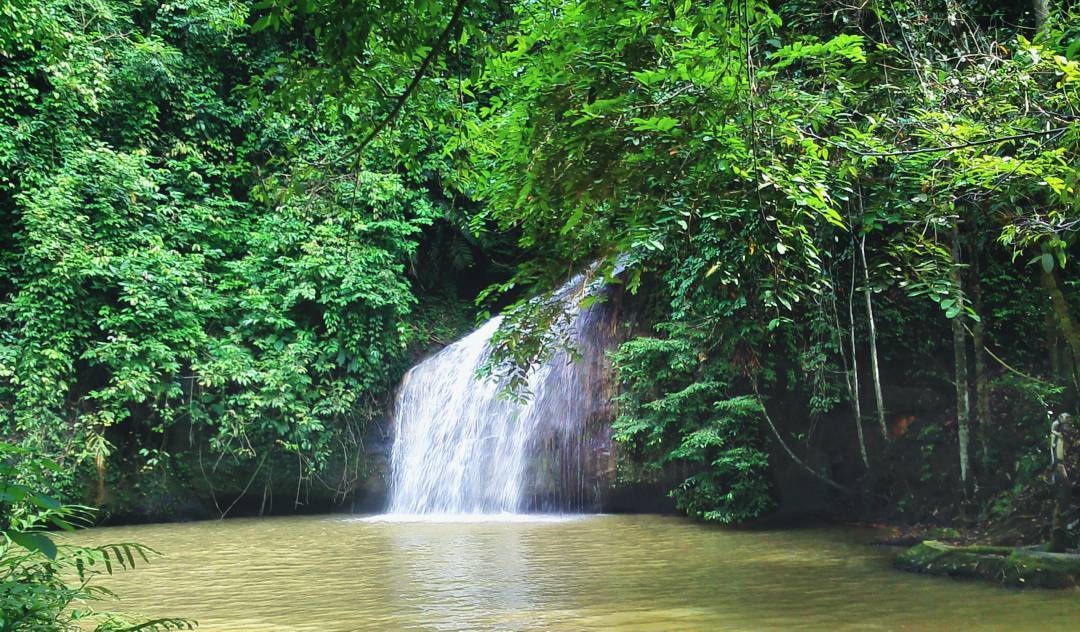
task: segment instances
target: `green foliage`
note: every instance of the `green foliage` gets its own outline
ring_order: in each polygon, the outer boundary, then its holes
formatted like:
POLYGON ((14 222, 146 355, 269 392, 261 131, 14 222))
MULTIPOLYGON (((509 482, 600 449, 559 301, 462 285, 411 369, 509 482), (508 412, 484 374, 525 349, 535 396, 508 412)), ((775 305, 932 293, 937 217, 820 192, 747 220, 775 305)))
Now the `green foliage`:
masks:
MULTIPOLYGON (((555 0, 518 5, 463 99, 465 156, 458 175, 485 204, 474 221, 515 233, 526 257, 513 280, 492 292, 552 288, 587 262, 601 258, 603 268, 625 267, 622 278, 632 292, 644 286, 667 301, 646 317, 649 323, 673 321, 700 331, 707 357, 727 358, 739 376, 807 402, 808 440, 821 416, 836 416, 852 396, 852 361, 858 360, 864 389, 869 381, 862 346, 870 332, 862 291, 868 288, 885 354, 903 362, 885 376, 896 384, 909 376, 943 387, 952 378, 949 321, 986 326, 995 349, 1009 348, 1009 333, 1032 336, 1045 305, 1029 313, 1001 301, 995 278, 1033 298, 1032 272, 1061 274, 1068 269, 1079 217, 1077 156, 1080 152, 1075 6, 1056 6, 1049 27, 1034 38, 1020 5, 962 1, 824 8, 809 2, 638 4, 603 0, 555 0), (972 265, 991 266, 996 276, 975 280, 987 299, 972 291, 972 265)), ((546 324, 559 318, 519 303, 520 317, 506 319, 499 338, 504 357, 525 365, 544 356, 546 324)), ((664 435, 665 423, 633 414, 621 420, 622 437, 665 445, 665 453, 683 445, 664 435)), ((662 387, 669 396, 683 392, 689 382, 662 387)), ((1046 335, 1069 325, 1059 314, 1046 335)))
POLYGON ((86 508, 63 504, 21 481, 44 470, 59 471, 60 467, 54 462, 6 443, 0 443, 0 593, 0 628, 6 631, 67 630, 93 629, 101 632, 187 630, 195 629, 195 622, 177 618, 165 618, 136 622, 123 617, 94 610, 91 604, 115 598, 114 594, 95 581, 116 571, 135 569, 137 557, 145 564, 156 551, 136 543, 121 543, 90 547, 58 544, 43 530, 47 527, 74 530, 75 524, 88 522, 91 512, 86 508))
MULTIPOLYGON (((485 310, 510 304, 488 366, 514 386, 561 342, 565 317, 548 293, 576 271, 651 294, 642 327, 660 335, 633 339, 615 355, 624 387, 619 436, 654 468, 691 463, 696 473, 675 492, 681 507, 701 518, 730 521, 764 511, 763 450, 745 394, 753 387, 797 410, 807 427, 783 429, 812 445, 848 415, 856 378, 869 383, 864 355, 873 307, 886 380, 944 393, 954 378, 950 325, 957 323, 962 348, 975 336, 1048 384, 1043 394, 1076 389, 1080 342, 1070 321, 1076 290, 1070 274, 1080 211, 1080 64, 1075 3, 1055 3, 1047 28, 1035 34, 1024 3, 946 0, 826 7, 814 2, 636 3, 623 0, 546 0, 514 4, 280 0, 253 4, 184 0, 150 5, 119 0, 5 1, 0 9, 0 232, 0 432, 64 459, 64 482, 92 461, 102 482, 111 458, 140 449, 155 466, 205 445, 253 465, 272 453, 310 472, 324 466, 341 443, 359 458, 358 436, 415 348, 449 333, 432 313, 460 272, 482 264, 499 273, 469 279, 485 310), (1035 279, 1065 290, 1047 321, 1046 295, 1035 279), (1012 342, 1046 336, 1049 355, 1012 342)), ((1036 453, 1029 399, 1017 404, 1023 427, 985 437, 1025 449, 997 451, 1004 471, 1036 453)), ((908 438, 927 456, 950 439, 949 411, 937 410, 936 429, 908 438)), ((854 440, 830 445, 853 462, 854 440)))
POLYGON ((350 156, 351 119, 362 114, 333 99, 297 99, 284 108, 283 63, 309 57, 303 42, 283 34, 251 36, 249 7, 242 3, 187 0, 150 5, 122 0, 51 0, 24 7, 3 3, 0 13, 17 17, 0 28, 0 208, 0 435, 52 455, 65 466, 47 477, 55 491, 77 496, 89 463, 102 481, 118 450, 124 457, 151 448, 191 457, 204 445, 253 464, 269 453, 314 472, 347 445, 348 459, 363 458, 358 436, 407 363, 412 347, 426 343, 429 332, 409 323, 418 301, 413 280, 424 274, 415 262, 426 231, 454 234, 441 189, 429 183, 440 164, 422 151, 428 129, 405 126, 396 133, 415 142, 408 170, 397 170, 384 142, 362 161, 350 156))
POLYGON ((612 356, 623 391, 618 397, 619 415, 613 426, 615 440, 623 443, 633 456, 659 476, 672 467, 691 472, 671 493, 679 509, 694 518, 725 523, 740 522, 760 515, 772 506, 767 476, 768 456, 759 431, 761 415, 760 406, 754 396, 731 395, 729 367, 723 363, 707 359, 703 348, 704 336, 684 325, 668 324, 659 328, 666 334, 663 338, 639 337, 624 343, 612 356))

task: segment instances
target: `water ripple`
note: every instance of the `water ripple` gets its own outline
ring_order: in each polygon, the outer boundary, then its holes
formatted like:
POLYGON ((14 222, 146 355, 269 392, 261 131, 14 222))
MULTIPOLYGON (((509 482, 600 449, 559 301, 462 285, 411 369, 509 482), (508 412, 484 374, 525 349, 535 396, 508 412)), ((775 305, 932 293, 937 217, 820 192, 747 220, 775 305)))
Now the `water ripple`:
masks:
POLYGON ((1080 620, 1080 600, 1075 592, 1011 592, 990 586, 899 573, 890 569, 889 551, 862 544, 873 534, 849 529, 750 531, 713 528, 658 516, 504 516, 500 519, 404 521, 392 516, 249 519, 89 530, 75 536, 83 544, 138 540, 167 555, 148 566, 110 578, 107 584, 123 597, 116 608, 149 616, 183 616, 200 620, 202 631, 246 631, 459 630, 631 630, 1010 630, 1073 629, 1080 620))

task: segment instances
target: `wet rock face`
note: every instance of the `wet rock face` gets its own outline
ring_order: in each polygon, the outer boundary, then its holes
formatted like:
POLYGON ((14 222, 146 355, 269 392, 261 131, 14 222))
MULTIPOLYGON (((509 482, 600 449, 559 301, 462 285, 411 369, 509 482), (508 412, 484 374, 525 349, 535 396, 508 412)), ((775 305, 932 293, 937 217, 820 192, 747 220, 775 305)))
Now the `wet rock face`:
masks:
POLYGON ((549 424, 539 426, 529 448, 531 456, 524 479, 526 483, 524 509, 530 511, 605 511, 614 485, 615 461, 611 428, 614 417, 613 398, 615 394, 613 370, 608 355, 621 341, 619 322, 620 293, 605 290, 606 300, 583 311, 576 323, 576 358, 566 358, 553 368, 547 382, 553 387, 537 392, 537 407, 551 416, 561 416, 576 420, 570 424, 549 424))
POLYGON ((896 568, 907 571, 951 577, 983 579, 1014 588, 1070 588, 1080 586, 1080 553, 1049 553, 1035 549, 987 546, 951 546, 938 541, 928 540, 914 546, 899 555, 895 562, 896 568))
POLYGON ((355 513, 377 513, 383 511, 386 505, 389 491, 389 459, 386 453, 369 451, 365 465, 366 475, 358 484, 353 496, 351 510, 355 513))
POLYGON ((367 423, 363 437, 363 475, 356 485, 349 500, 350 510, 355 513, 378 513, 385 510, 389 493, 390 471, 390 457, 393 445, 392 422, 387 413, 367 423))

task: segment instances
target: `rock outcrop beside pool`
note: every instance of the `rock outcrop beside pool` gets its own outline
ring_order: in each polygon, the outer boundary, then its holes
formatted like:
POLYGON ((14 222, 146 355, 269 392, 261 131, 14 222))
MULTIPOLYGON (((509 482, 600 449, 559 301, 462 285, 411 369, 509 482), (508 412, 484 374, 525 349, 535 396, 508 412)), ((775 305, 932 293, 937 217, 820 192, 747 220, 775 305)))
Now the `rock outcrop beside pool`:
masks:
POLYGON ((953 546, 934 540, 928 540, 914 546, 899 555, 895 562, 896 568, 907 571, 952 577, 975 578, 993 581, 1009 587, 1068 588, 1080 586, 1080 554, 1070 553, 1051 553, 1035 549, 992 546, 953 546))

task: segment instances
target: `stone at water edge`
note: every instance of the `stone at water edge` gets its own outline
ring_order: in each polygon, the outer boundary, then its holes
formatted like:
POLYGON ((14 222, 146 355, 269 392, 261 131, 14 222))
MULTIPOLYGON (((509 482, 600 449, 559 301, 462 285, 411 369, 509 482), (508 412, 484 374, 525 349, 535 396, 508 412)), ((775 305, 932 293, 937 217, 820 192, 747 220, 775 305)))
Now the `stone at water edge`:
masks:
POLYGON ((1080 587, 1080 554, 1064 553, 1050 553, 1031 549, 988 546, 951 546, 935 540, 928 540, 914 546, 900 554, 893 565, 900 570, 943 576, 977 578, 996 582, 1011 587, 1065 588, 1080 587))

